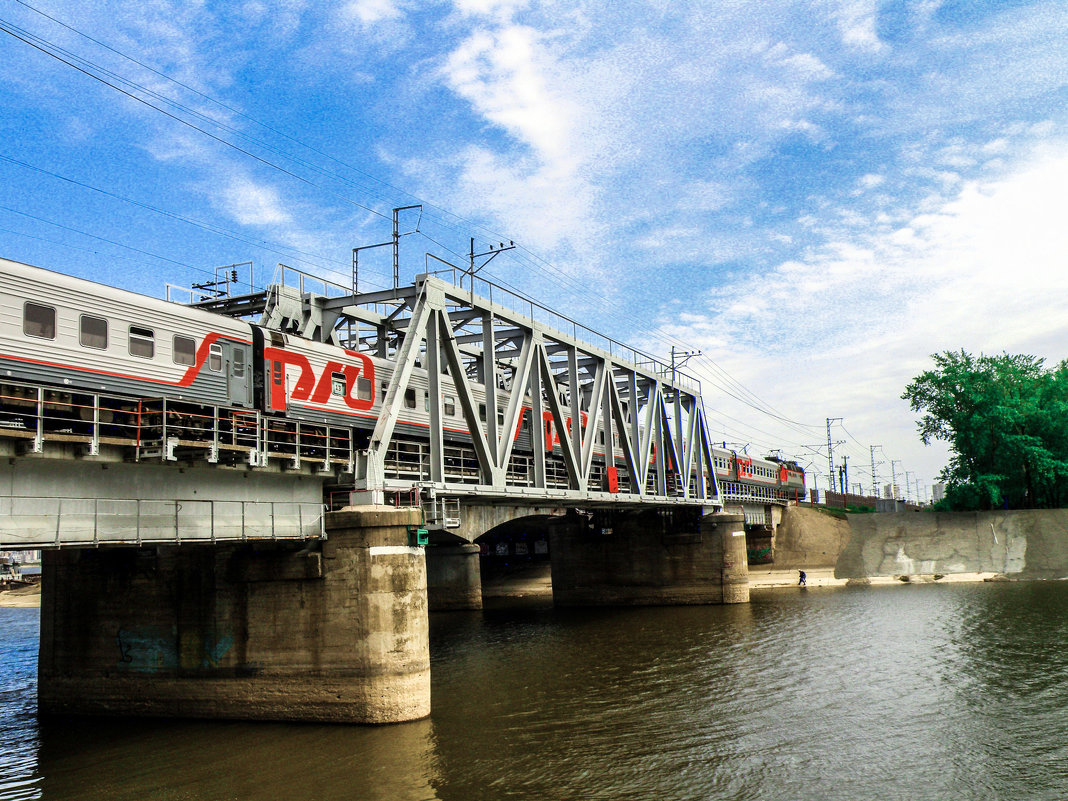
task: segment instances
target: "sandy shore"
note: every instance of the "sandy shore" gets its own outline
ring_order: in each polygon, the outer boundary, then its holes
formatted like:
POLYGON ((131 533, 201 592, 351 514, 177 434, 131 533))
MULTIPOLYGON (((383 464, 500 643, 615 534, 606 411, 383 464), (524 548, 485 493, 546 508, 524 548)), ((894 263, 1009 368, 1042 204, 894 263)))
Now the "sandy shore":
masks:
MULTIPOLYGON (((796 569, 787 570, 777 569, 772 566, 759 565, 749 567, 749 583, 751 589, 794 587, 798 586, 799 573, 796 569)), ((943 583, 978 582, 994 580, 997 574, 993 573, 954 573, 947 574, 936 580, 933 576, 912 576, 907 583, 893 576, 873 577, 866 582, 872 586, 881 585, 898 585, 912 583, 943 583)), ((848 585, 848 580, 834 578, 834 567, 806 569, 807 587, 843 587, 848 585)))
MULTIPOLYGON (((546 563, 502 578, 486 581, 483 585, 483 598, 529 597, 552 596, 551 569, 546 563)), ((751 566, 749 570, 749 583, 751 590, 797 588, 798 584, 798 571, 794 569, 776 569, 772 566, 751 566)), ((834 578, 834 568, 828 567, 806 569, 807 587, 844 587, 848 584, 847 580, 834 578)), ((979 582, 993 580, 997 574, 991 573, 955 573, 939 578, 936 583, 979 582)), ((867 582, 872 586, 895 586, 910 583, 935 583, 933 576, 913 576, 908 583, 893 577, 874 577, 867 582)))
POLYGON ((0 607, 40 607, 41 591, 39 582, 28 586, 17 587, 12 589, 0 590, 0 607))

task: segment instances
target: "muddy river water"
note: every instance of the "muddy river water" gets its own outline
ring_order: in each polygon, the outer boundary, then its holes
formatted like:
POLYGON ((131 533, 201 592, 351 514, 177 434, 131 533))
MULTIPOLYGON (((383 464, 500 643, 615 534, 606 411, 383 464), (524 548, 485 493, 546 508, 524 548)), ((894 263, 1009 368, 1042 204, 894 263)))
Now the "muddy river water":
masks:
POLYGON ((505 609, 432 615, 433 715, 425 721, 382 728, 225 722, 37 719, 34 702, 38 609, 0 609, 0 799, 179 800, 274 799, 539 799, 1058 799, 1068 796, 1068 581, 754 591, 752 604, 742 606, 561 611, 540 599, 510 602, 505 609))

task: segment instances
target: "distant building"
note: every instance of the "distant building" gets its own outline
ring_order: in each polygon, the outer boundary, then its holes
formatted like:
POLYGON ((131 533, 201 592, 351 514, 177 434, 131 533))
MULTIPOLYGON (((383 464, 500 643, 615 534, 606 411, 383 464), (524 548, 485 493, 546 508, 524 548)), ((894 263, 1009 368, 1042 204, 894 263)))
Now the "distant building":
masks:
POLYGON ((933 502, 937 502, 943 500, 945 496, 945 483, 936 483, 932 485, 932 498, 933 502))
POLYGON ((10 564, 39 564, 41 559, 40 550, 21 550, 13 551, 0 551, 0 560, 4 561, 10 564))
POLYGON ((885 484, 883 488, 883 499, 895 500, 903 497, 899 485, 893 484, 885 484))

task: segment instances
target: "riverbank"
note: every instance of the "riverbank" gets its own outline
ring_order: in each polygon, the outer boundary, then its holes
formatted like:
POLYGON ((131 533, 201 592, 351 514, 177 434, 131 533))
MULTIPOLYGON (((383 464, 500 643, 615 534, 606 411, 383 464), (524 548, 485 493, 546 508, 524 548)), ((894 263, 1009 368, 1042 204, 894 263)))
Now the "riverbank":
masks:
MULTIPOLYGON (((806 569, 806 585, 812 587, 829 587, 895 585, 905 584, 978 582, 999 580, 999 574, 988 572, 972 572, 952 573, 938 576, 932 575, 911 575, 906 581, 896 576, 880 576, 863 579, 847 579, 835 578, 833 567, 806 569)), ((799 574, 797 569, 776 569, 772 566, 749 566, 749 584, 751 589, 764 589, 788 587, 794 587, 798 585, 799 574)))
MULTIPOLYGON (((551 566, 547 563, 503 577, 487 580, 483 586, 483 599, 552 597, 551 566)), ((932 576, 911 576, 907 582, 892 576, 873 577, 865 581, 852 580, 854 585, 886 586, 913 583, 948 583, 992 581, 1000 579, 998 574, 987 572, 949 573, 936 579, 932 576)), ((777 569, 773 566, 750 566, 749 571, 749 585, 751 590, 780 589, 798 587, 798 571, 794 569, 777 569)), ((0 591, 0 607, 40 607, 40 584, 0 591)), ((806 569, 807 587, 846 587, 850 580, 834 578, 834 567, 806 569)))
POLYGON ((41 589, 39 581, 31 584, 0 590, 0 607, 39 607, 41 602, 41 589))
MULTIPOLYGON (((534 566, 501 578, 486 581, 483 585, 483 599, 552 597, 551 569, 548 564, 534 566)), ((998 574, 990 572, 949 573, 936 579, 934 575, 920 576, 910 576, 908 582, 893 576, 873 577, 863 581, 853 580, 852 586, 893 586, 907 584, 980 582, 998 580, 998 574)), ((784 569, 761 565, 749 567, 749 585, 751 590, 784 589, 798 587, 798 569, 784 569)), ((825 588, 850 586, 849 580, 834 578, 834 567, 815 567, 806 569, 806 586, 825 588)))

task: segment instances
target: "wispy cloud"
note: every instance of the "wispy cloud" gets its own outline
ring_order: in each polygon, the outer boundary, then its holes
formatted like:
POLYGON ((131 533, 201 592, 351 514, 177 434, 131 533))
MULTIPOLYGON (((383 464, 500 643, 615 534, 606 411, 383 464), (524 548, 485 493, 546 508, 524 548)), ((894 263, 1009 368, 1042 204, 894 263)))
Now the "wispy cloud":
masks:
MULTIPOLYGON (((1061 299, 1068 293, 1068 271, 1062 270, 1063 254, 1068 251, 1068 234, 1058 220, 1068 198, 1068 142, 1042 144, 1002 174, 966 182, 934 208, 920 210, 899 227, 869 225, 867 234, 846 228, 801 259, 786 262, 758 275, 737 275, 732 283, 711 292, 705 317, 692 310, 684 320, 665 329, 673 336, 694 340, 747 385, 766 388, 766 394, 785 406, 789 399, 775 388, 787 385, 796 417, 846 416, 859 430, 871 430, 933 473, 944 451, 923 452, 915 441, 911 417, 899 397, 909 379, 927 367, 929 353, 962 348, 977 352, 1029 352, 1057 361, 1067 356, 1068 322, 1063 316, 1061 299)), ((731 404, 713 391, 708 400, 712 405, 731 404)), ((797 435, 786 431, 784 438, 796 440, 797 435)))
POLYGON ((258 183, 246 176, 233 176, 221 189, 218 198, 225 213, 242 225, 269 226, 292 222, 292 216, 283 207, 283 201, 276 188, 258 183))

